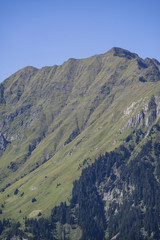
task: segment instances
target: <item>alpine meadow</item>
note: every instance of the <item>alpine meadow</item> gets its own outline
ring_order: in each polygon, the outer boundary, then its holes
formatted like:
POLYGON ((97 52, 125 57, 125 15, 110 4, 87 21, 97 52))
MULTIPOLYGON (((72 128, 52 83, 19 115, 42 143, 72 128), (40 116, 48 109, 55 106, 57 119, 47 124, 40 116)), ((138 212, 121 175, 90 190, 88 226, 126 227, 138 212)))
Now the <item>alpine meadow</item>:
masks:
POLYGON ((70 59, 61 65, 56 65, 39 69, 29 66, 22 69, 12 75, 0 84, 0 239, 63 240, 156 240, 160 240, 160 63, 155 59, 142 59, 136 54, 120 48, 115 47, 106 53, 83 59, 70 59))

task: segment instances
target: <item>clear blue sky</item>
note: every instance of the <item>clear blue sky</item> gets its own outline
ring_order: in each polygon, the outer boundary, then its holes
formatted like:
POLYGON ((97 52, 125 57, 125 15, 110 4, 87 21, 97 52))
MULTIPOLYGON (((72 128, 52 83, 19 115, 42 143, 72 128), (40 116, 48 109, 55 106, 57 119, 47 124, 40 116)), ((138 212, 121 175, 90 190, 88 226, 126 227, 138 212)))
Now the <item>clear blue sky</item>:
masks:
POLYGON ((91 56, 95 54, 105 53, 114 46, 121 47, 137 53, 142 58, 148 57, 155 58, 160 61, 160 0, 0 0, 0 82, 21 68, 28 66, 34 66, 39 68, 47 65, 61 64, 69 58, 83 58, 91 56))

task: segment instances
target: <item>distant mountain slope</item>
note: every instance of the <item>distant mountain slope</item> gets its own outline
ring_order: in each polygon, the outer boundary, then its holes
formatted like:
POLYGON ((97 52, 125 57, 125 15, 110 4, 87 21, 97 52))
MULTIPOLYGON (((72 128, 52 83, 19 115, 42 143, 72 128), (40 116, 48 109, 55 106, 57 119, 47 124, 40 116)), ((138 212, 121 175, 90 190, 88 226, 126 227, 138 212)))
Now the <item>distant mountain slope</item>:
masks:
MULTIPOLYGON (((141 59, 138 55, 123 49, 117 48, 113 48, 107 53, 80 60, 74 59, 70 59, 60 66, 46 67, 39 69, 31 67, 27 67, 17 72, 0 84, 0 198, 0 203, 4 206, 0 218, 12 218, 22 221, 23 217, 37 217, 40 211, 43 217, 49 216, 51 209, 62 201, 69 201, 71 196, 73 181, 79 178, 83 169, 92 163, 96 157, 121 145, 124 141, 133 131, 133 129, 142 129, 144 140, 147 136, 153 125, 158 121, 160 113, 160 63, 154 59, 141 59)), ((137 152, 141 150, 137 146, 137 152)))

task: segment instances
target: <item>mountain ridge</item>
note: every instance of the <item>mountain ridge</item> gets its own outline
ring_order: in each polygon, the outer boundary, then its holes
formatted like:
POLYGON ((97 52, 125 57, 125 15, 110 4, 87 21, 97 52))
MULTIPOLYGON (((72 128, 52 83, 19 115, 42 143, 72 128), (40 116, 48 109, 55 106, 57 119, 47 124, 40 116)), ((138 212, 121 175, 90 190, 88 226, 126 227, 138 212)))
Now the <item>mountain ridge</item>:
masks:
POLYGON ((110 53, 114 56, 125 57, 130 56, 130 58, 139 58, 145 62, 147 62, 153 64, 155 61, 156 65, 160 65, 160 63, 157 59, 153 58, 148 58, 148 57, 144 59, 140 57, 139 56, 138 54, 134 53, 131 52, 131 51, 118 47, 114 47, 112 48, 108 51, 102 54, 96 54, 90 57, 82 58, 81 59, 75 58, 70 58, 63 63, 59 65, 56 64, 52 66, 45 66, 41 68, 39 68, 32 66, 27 66, 17 71, 7 78, 2 81, 3 82, 8 80, 6 79, 8 79, 13 75, 19 72, 24 69, 28 68, 29 70, 29 68, 35 70, 40 70, 45 68, 49 68, 56 67, 60 66, 69 61, 74 61, 83 60, 98 56, 103 56, 109 53, 110 53))

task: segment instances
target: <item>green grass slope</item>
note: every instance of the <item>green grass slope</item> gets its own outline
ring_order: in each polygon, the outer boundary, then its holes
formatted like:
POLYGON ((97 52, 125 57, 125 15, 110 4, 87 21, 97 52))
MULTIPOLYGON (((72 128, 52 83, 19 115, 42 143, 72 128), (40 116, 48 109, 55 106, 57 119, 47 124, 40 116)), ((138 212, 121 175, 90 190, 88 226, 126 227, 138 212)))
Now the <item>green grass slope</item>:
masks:
POLYGON ((10 217, 21 221, 23 217, 36 217, 40 210, 44 217, 48 215, 53 207, 63 201, 67 201, 71 196, 73 181, 79 177, 83 168, 92 162, 99 154, 113 149, 121 144, 134 128, 142 127, 146 135, 149 128, 158 120, 160 111, 160 66, 159 62, 154 59, 141 59, 138 55, 119 48, 113 48, 107 53, 80 60, 74 59, 70 59, 60 66, 46 67, 39 69, 31 67, 27 67, 14 74, 4 81, 0 86, 0 203, 0 207, 3 203, 1 218, 6 218, 10 217), (14 192, 17 188, 19 193, 14 192), (33 197, 36 201, 32 202, 33 197))

